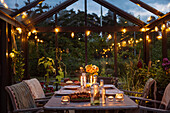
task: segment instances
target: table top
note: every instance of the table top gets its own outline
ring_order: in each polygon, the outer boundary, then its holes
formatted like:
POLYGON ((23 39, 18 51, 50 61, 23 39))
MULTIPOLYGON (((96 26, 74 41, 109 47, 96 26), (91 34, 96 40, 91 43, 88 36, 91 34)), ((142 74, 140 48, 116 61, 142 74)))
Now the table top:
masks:
MULTIPOLYGON (((61 104, 61 97, 54 95, 45 105, 44 108, 46 110, 113 110, 130 109, 137 109, 138 107, 138 105, 132 100, 128 97, 129 96, 124 95, 124 101, 122 102, 116 102, 116 100, 112 101, 113 102, 108 101, 108 98, 106 98, 106 102, 105 104, 101 104, 96 106, 91 105, 90 102, 71 102, 67 105, 65 105, 61 104)), ((69 92, 69 90, 66 90, 62 89, 56 93, 58 94, 56 95, 58 95, 62 94, 61 95, 69 93, 73 93, 74 91, 74 90, 69 92)), ((115 87, 114 89, 110 89, 107 91, 112 94, 119 90, 115 87)))
POLYGON ((106 97, 106 102, 105 104, 101 104, 96 106, 96 105, 94 106, 89 103, 91 102, 71 102, 67 105, 65 105, 61 104, 61 98, 59 97, 54 96, 45 104, 44 109, 47 110, 114 110, 119 109, 117 110, 126 109, 137 109, 138 107, 139 106, 128 97, 125 95, 124 97, 124 101, 122 102, 116 102, 115 100, 111 102, 110 103, 106 97))

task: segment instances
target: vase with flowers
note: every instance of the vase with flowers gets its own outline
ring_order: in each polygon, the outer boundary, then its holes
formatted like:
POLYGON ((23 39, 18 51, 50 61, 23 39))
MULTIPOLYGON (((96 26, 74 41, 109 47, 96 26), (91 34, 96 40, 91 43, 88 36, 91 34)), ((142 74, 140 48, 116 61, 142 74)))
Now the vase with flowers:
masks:
POLYGON ((96 65, 95 65, 89 64, 91 65, 86 65, 85 68, 86 69, 86 73, 88 73, 89 77, 89 83, 92 84, 93 84, 94 81, 95 83, 94 79, 94 75, 98 75, 99 69, 96 65))

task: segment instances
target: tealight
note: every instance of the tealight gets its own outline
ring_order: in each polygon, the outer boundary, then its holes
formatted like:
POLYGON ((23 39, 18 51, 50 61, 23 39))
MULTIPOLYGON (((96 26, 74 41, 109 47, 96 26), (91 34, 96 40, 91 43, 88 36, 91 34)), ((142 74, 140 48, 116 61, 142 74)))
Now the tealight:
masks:
POLYGON ((68 96, 62 96, 61 99, 61 104, 62 104, 66 105, 70 103, 70 97, 68 96))
POLYGON ((108 101, 112 102, 114 98, 113 96, 108 96, 108 101))
POLYGON ((123 92, 118 92, 115 97, 116 101, 118 102, 122 102, 124 100, 124 96, 123 92))

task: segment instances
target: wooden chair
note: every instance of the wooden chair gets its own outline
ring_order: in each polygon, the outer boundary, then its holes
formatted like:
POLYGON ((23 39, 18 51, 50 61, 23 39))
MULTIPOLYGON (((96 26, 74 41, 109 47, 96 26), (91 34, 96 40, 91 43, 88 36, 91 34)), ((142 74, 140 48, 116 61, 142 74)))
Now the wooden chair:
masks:
POLYGON ((52 96, 48 96, 53 94, 54 93, 49 93, 45 94, 43 90, 39 81, 35 78, 34 78, 29 80, 25 80, 22 82, 25 82, 29 88, 32 94, 35 101, 41 103, 43 102, 44 103, 48 101, 51 97, 52 96))
POLYGON ((97 80, 98 83, 100 83, 100 80, 103 79, 105 85, 106 84, 114 84, 114 79, 111 77, 98 77, 97 80))
MULTIPOLYGON (((145 85, 143 92, 143 93, 132 91, 123 90, 124 92, 136 94, 141 94, 142 96, 142 97, 128 96, 133 100, 140 100, 140 104, 139 102, 140 105, 145 105, 145 102, 143 101, 147 100, 149 99, 147 99, 150 93, 153 92, 153 97, 155 101, 156 99, 156 94, 157 90, 156 81, 154 79, 150 78, 149 78, 145 85), (152 92, 151 90, 152 88, 152 92)), ((154 107, 156 107, 156 103, 154 103, 154 107)))
POLYGON ((162 98, 162 101, 152 100, 145 100, 151 102, 152 102, 156 103, 155 102, 160 104, 159 108, 152 108, 143 106, 139 106, 140 110, 140 112, 143 112, 144 110, 145 113, 149 111, 151 111, 157 113, 170 113, 170 83, 169 83, 166 88, 164 92, 164 94, 162 98))
POLYGON ((5 88, 9 95, 12 102, 13 107, 13 111, 12 112, 16 113, 20 112, 19 113, 25 112, 23 113, 38 113, 42 111, 44 109, 41 107, 37 107, 30 91, 29 88, 26 83, 23 82, 9 86, 6 86, 5 88))

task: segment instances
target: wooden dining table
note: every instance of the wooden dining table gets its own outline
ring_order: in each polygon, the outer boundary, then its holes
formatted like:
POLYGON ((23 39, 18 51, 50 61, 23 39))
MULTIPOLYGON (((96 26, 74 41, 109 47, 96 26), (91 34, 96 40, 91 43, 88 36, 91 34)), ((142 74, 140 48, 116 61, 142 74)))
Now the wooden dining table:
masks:
MULTIPOLYGON (((90 102, 70 102, 69 104, 65 105, 61 104, 61 96, 63 95, 67 95, 67 91, 69 95, 70 94, 76 91, 74 88, 74 90, 70 90, 62 88, 59 91, 55 92, 55 93, 52 97, 44 106, 44 111, 47 113, 51 113, 53 111, 58 111, 71 110, 75 110, 76 112, 77 113, 95 113, 95 112, 100 113, 100 112, 102 113, 106 112, 107 113, 111 112, 114 113, 119 113, 117 112, 122 111, 126 113, 138 113, 139 107, 138 109, 138 104, 137 104, 127 96, 124 93, 124 101, 120 102, 118 102, 114 99, 113 101, 109 101, 107 97, 106 99, 106 103, 104 104, 95 105, 91 105, 90 102)), ((118 90, 115 86, 115 88, 106 90, 107 93, 105 94, 111 95, 115 93, 120 90, 118 90)))

